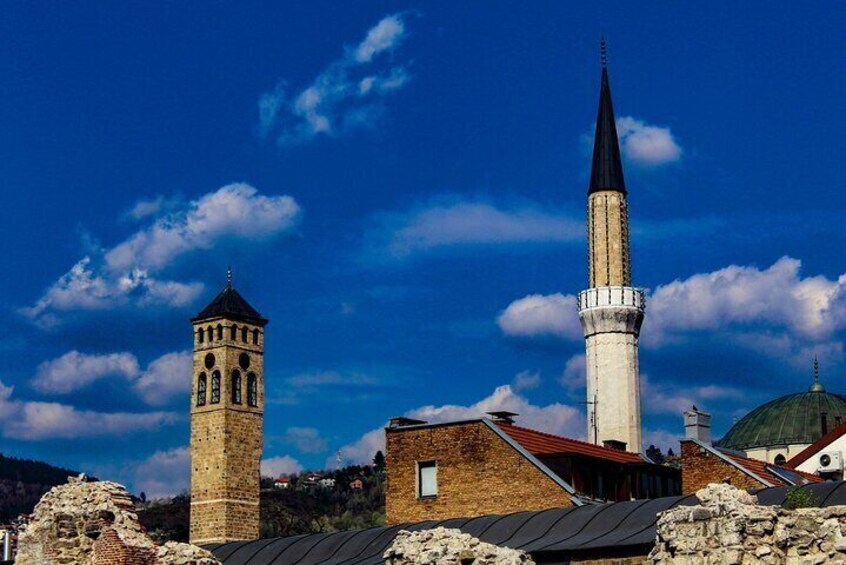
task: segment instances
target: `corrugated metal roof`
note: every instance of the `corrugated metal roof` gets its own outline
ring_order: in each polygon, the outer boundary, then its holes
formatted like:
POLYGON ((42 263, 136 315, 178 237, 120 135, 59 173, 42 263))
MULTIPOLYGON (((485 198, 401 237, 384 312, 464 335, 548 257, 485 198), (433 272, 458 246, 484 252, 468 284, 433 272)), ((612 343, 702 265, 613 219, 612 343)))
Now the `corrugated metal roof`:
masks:
MULTIPOLYGON (((615 551, 646 552, 654 541, 658 513, 675 506, 698 504, 694 496, 678 496, 647 500, 630 501, 578 507, 570 507, 473 518, 459 518, 361 530, 222 544, 207 546, 224 565, 379 565, 383 563, 382 555, 400 530, 420 530, 438 527, 456 528, 489 543, 523 550, 546 562, 557 559, 567 562, 568 556, 600 551, 615 551)), ((819 507, 846 504, 846 481, 809 484, 802 487, 816 495, 819 507)), ((780 505, 784 502, 788 488, 774 486, 757 492, 759 503, 767 505, 780 505)))

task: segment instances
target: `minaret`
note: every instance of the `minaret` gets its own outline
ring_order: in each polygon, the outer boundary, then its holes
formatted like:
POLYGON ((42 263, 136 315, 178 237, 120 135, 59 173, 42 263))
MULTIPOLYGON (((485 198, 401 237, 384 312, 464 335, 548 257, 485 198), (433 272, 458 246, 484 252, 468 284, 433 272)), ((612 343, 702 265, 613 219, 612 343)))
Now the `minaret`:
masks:
POLYGON ((627 451, 640 452, 642 448, 640 385, 638 357, 638 340, 645 304, 643 290, 631 287, 631 271, 627 198, 610 90, 604 39, 602 45, 602 73, 599 106, 595 135, 590 183, 588 193, 588 264, 589 288, 579 294, 579 314, 586 342, 588 441, 599 445, 609 442, 624 443, 627 451))
POLYGON ((194 338, 191 414, 191 483, 190 542, 197 545, 259 538, 260 461, 263 445, 264 377, 263 372, 264 328, 268 322, 232 287, 231 268, 227 275, 227 284, 208 306, 192 319, 194 338))

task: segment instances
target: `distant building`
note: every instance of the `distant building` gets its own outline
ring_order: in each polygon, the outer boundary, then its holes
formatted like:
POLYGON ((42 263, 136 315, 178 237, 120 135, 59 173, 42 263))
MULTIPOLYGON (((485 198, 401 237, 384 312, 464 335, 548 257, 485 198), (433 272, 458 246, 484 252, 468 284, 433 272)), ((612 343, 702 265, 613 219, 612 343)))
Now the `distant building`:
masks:
POLYGON ((291 478, 287 477, 280 477, 274 480, 274 487, 278 489, 286 489, 290 488, 292 483, 291 478))
POLYGON ((363 489, 363 482, 361 478, 354 478, 349 484, 350 489, 355 490, 359 490, 363 489))
POLYGON ((329 489, 334 488, 336 484, 336 479, 329 477, 323 477, 318 482, 319 486, 329 489))
POLYGON ((625 500, 674 495, 680 492, 679 469, 654 464, 644 456, 613 447, 599 446, 514 425, 512 413, 497 412, 486 418, 434 424, 397 417, 386 430, 387 483, 386 506, 387 522, 392 524, 430 519, 441 519, 589 504, 594 502, 625 500))
POLYGON ((843 422, 787 462, 788 467, 807 473, 812 473, 830 480, 842 480, 844 473, 844 456, 846 456, 846 422, 843 422))
POLYGON ((828 392, 819 379, 819 363, 814 361, 814 381, 807 391, 784 396, 768 402, 752 411, 737 422, 716 444, 721 448, 744 452, 749 456, 769 462, 783 465, 835 428, 846 422, 846 396, 828 392))
POLYGON ((823 481, 820 477, 786 466, 778 465, 754 458, 741 451, 736 451, 712 445, 710 429, 711 415, 695 408, 684 413, 686 437, 681 442, 681 468, 682 494, 692 494, 711 483, 728 483, 740 489, 758 489, 766 487, 800 486, 805 484, 823 481))

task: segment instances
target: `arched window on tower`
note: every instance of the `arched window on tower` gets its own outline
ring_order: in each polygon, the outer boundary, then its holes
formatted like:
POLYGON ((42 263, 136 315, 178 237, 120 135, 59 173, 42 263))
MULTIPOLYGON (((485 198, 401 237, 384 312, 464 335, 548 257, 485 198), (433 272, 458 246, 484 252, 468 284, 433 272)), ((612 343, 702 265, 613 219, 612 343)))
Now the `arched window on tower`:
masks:
POLYGON ((237 340, 237 325, 233 324, 230 329, 230 338, 233 342, 237 340))
POLYGON ((197 337, 199 345, 200 344, 204 343, 205 331, 201 328, 199 328, 197 332, 197 337))
POLYGON ((217 329, 217 339, 219 340, 223 340, 223 326, 220 324, 218 324, 217 329))
POLYGON ((231 378, 231 388, 232 404, 242 404, 241 373, 237 370, 233 370, 231 378))
POLYGON ((259 341, 259 333, 258 329, 254 329, 253 331, 252 340, 253 345, 258 345, 259 341))
POLYGON ((206 403, 207 377, 205 373, 200 373, 198 380, 197 389, 196 406, 204 406, 206 403))
POLYGON ((219 371, 215 371, 212 375, 211 392, 211 404, 216 404, 220 402, 220 396, 221 376, 219 371))
POLYGON ((241 328, 242 341, 245 343, 249 342, 248 341, 248 328, 245 326, 241 328))
POLYGON ((247 390, 248 402, 249 406, 255 407, 258 405, 257 400, 257 376, 253 373, 249 373, 247 379, 247 390))
POLYGON ((207 334, 208 340, 211 344, 214 338, 214 331, 213 329, 210 325, 207 329, 207 334))

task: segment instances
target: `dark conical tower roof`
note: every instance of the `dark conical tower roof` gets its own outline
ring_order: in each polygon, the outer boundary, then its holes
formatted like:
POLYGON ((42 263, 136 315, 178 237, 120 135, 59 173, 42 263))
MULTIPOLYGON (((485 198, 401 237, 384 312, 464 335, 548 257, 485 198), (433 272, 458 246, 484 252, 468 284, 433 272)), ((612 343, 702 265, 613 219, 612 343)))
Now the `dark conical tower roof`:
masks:
POLYGON ((267 324, 268 320, 262 317, 259 312, 250 305, 232 285, 230 271, 228 275, 228 279, 227 284, 221 292, 199 313, 190 321, 196 322, 214 318, 223 318, 242 321, 262 326, 267 324))
POLYGON ((614 115, 607 68, 605 57, 605 44, 603 39, 602 48, 602 74, 599 106, 596 126, 589 193, 605 190, 612 190, 626 193, 618 139, 614 115))

